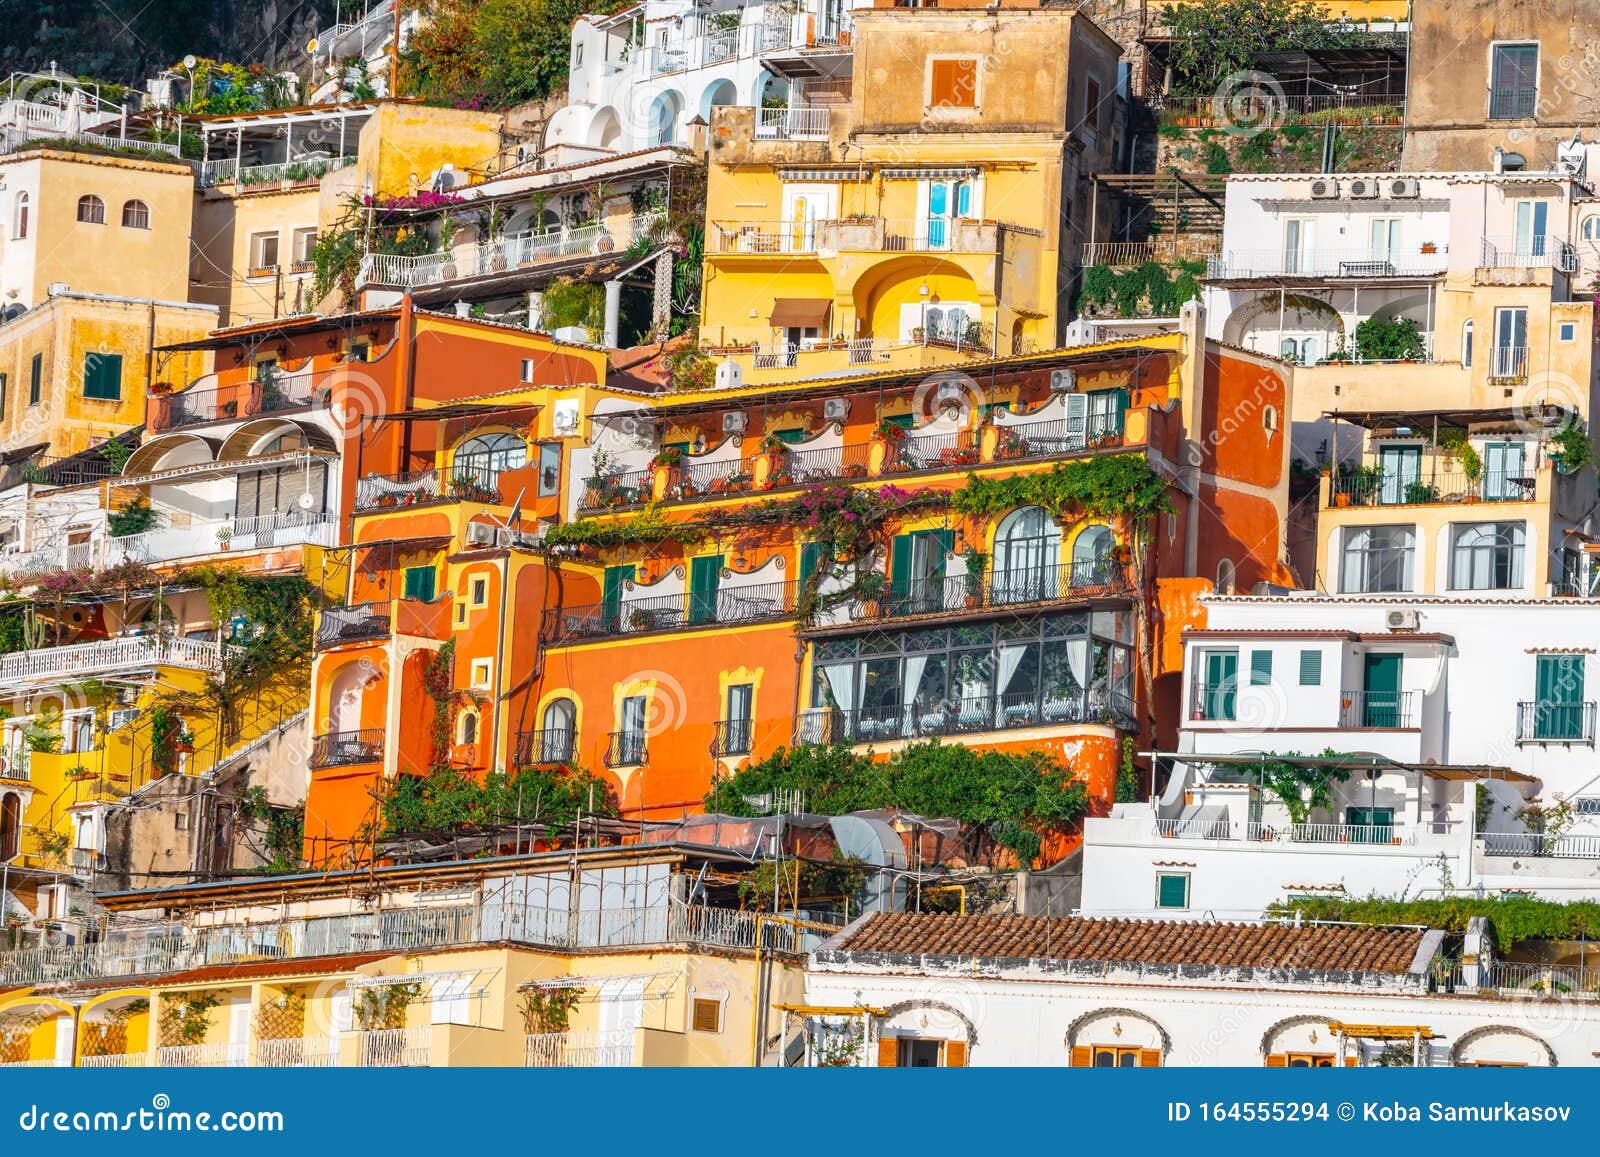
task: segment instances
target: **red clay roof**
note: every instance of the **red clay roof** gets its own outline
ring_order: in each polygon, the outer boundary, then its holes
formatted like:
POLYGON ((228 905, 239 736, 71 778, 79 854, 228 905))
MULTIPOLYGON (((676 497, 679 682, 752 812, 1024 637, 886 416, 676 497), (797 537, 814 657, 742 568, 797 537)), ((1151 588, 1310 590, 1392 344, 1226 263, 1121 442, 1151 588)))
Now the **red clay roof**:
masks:
POLYGON ((1054 918, 898 913, 873 915, 835 947, 847 952, 1253 968, 1285 968, 1321 971, 1409 972, 1426 933, 1424 929, 1342 925, 1237 924, 1168 920, 1054 918))

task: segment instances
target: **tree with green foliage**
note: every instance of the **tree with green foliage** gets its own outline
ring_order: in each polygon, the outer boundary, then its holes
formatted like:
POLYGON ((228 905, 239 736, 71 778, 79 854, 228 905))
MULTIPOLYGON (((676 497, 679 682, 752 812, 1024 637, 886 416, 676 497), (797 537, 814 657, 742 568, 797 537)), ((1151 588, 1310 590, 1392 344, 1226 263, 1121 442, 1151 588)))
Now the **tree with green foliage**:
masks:
POLYGON ((1600 901, 1582 900, 1567 902, 1520 896, 1490 898, 1462 896, 1427 899, 1327 897, 1300 897, 1270 906, 1268 916, 1287 918, 1299 914, 1307 919, 1388 926, 1407 925, 1428 927, 1454 933, 1464 932, 1473 917, 1485 917, 1489 921, 1497 949, 1503 952, 1527 940, 1600 940, 1600 901))
POLYGON ((539 823, 555 828, 572 822, 580 812, 616 816, 616 799, 607 781, 580 767, 528 768, 509 774, 491 771, 481 782, 448 765, 425 775, 401 775, 394 780, 380 799, 380 837, 391 838, 419 834, 451 834, 521 823, 539 823))
POLYGON ((1335 17, 1328 9, 1309 0, 1206 0, 1202 2, 1176 4, 1162 10, 1159 19, 1170 39, 1169 61, 1176 78, 1175 89, 1182 94, 1209 95, 1230 75, 1251 70, 1263 53, 1290 50, 1334 49, 1359 43, 1359 33, 1334 24, 1335 17))

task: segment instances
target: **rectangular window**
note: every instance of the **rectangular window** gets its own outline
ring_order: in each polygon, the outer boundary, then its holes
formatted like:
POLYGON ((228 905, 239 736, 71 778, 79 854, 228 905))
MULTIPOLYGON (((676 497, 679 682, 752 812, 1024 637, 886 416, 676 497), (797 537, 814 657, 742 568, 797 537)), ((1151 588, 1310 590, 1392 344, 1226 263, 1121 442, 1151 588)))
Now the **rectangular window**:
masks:
POLYGON ((550 443, 543 443, 539 447, 537 496, 541 498, 555 496, 559 493, 561 450, 560 444, 550 443))
POLYGON ((1158 873, 1156 879, 1156 905, 1159 909, 1170 910, 1183 910, 1189 908, 1190 880, 1190 873, 1158 873))
POLYGON ((716 1033, 721 1031, 721 1002, 713 999, 695 998, 692 1005, 692 1031, 716 1033))
POLYGON ((476 577, 471 580, 470 590, 471 594, 471 604, 473 608, 481 608, 487 605, 488 599, 488 581, 486 577, 476 577))
POLYGON ((1284 274, 1309 274, 1315 271, 1316 259, 1316 221, 1311 219, 1291 218, 1284 221, 1284 247, 1283 270, 1284 274))
POLYGON ((486 659, 474 659, 471 664, 470 671, 471 685, 476 689, 488 689, 492 684, 492 660, 486 659))
POLYGON ((1412 589, 1415 546, 1415 527, 1407 525, 1344 528, 1342 554, 1340 588, 1343 593, 1407 592, 1412 589))
POLYGON ((269 272, 277 268, 279 257, 279 234, 275 232, 254 233, 250 239, 250 273, 269 272))
POLYGON ((122 384, 122 358, 120 354, 90 353, 85 356, 84 377, 84 397, 92 399, 120 401, 122 384))
POLYGON ((1200 677, 1192 696, 1192 709, 1197 720, 1227 721, 1235 719, 1235 703, 1238 667, 1238 652, 1234 650, 1211 650, 1198 652, 1200 677))
POLYGON ((751 749, 751 727, 753 708, 753 684, 741 683, 728 686, 722 755, 748 754, 751 749))
POLYGON ((1100 120, 1101 89, 1098 80, 1093 77, 1088 77, 1086 81, 1085 104, 1082 120, 1083 125, 1091 132, 1098 131, 1100 120))
POLYGON ((1269 650, 1253 650, 1251 654, 1251 662, 1250 683, 1255 686, 1268 685, 1272 682, 1273 653, 1269 650))
POLYGON ((1488 116, 1490 120, 1525 119, 1534 116, 1536 109, 1539 48, 1538 44, 1498 44, 1491 48, 1491 90, 1488 116))
POLYGON ((638 765, 644 761, 646 750, 647 699, 643 696, 632 696, 622 699, 618 755, 617 765, 622 766, 638 765))
POLYGON ((979 60, 971 57, 937 58, 929 61, 929 81, 927 107, 968 109, 977 107, 977 93, 979 60))
POLYGON ((1575 323, 1567 322, 1562 322, 1558 328, 1558 339, 1564 343, 1576 340, 1577 332, 1577 327, 1575 323))
POLYGON ((534 359, 521 359, 520 366, 520 381, 524 383, 532 383, 535 381, 536 363, 534 359))
POLYGON ((29 406, 39 405, 42 395, 43 353, 37 353, 32 356, 30 367, 29 398, 29 406))
POLYGON ((431 602, 435 596, 436 569, 432 566, 407 567, 404 573, 404 599, 431 602))
POLYGON ((1301 650, 1299 660, 1299 683, 1303 686, 1317 686, 1321 684, 1322 654, 1319 650, 1301 650))
POLYGON ((5 415, 8 393, 8 376, 4 373, 0 373, 0 420, 3 420, 5 415))

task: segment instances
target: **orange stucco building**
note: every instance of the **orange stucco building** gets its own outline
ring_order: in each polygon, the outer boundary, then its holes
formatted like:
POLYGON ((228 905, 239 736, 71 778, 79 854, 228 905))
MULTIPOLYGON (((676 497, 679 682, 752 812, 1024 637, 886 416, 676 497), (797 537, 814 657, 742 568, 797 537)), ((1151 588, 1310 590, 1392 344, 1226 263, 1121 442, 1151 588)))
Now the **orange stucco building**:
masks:
POLYGON ((598 353, 515 332, 506 341, 525 384, 503 390, 489 351, 482 372, 465 376, 449 324, 425 315, 414 362, 358 437, 346 606, 323 613, 312 706, 317 723, 308 806, 308 856, 319 863, 366 858, 384 780, 448 765, 474 773, 574 763, 607 777, 624 817, 662 819, 697 810, 714 779, 792 743, 849 743, 881 754, 924 739, 1056 752, 1087 781, 1098 811, 1109 805, 1124 738, 1155 740, 1150 721, 1178 697, 1182 629, 1194 621, 1195 594, 1212 586, 1285 581, 1288 371, 1276 362, 1204 341, 1197 315, 1177 334, 965 365, 960 370, 887 374, 657 395, 605 385, 598 353))

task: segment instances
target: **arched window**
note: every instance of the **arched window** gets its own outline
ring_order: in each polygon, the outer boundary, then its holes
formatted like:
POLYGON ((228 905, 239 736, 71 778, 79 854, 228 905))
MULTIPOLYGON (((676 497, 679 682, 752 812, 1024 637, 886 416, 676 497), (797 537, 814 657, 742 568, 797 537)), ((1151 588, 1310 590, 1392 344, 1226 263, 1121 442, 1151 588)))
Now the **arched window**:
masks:
POLYGON ((544 709, 538 749, 534 754, 538 762, 548 764, 565 764, 573 760, 576 732, 576 707, 571 699, 563 697, 551 701, 544 709))
POLYGON ((1457 528, 1453 545, 1451 576, 1451 589, 1462 590, 1519 589, 1523 584, 1523 555, 1526 535, 1523 523, 1518 522, 1469 524, 1457 528))
POLYGON ((122 211, 122 225, 126 228, 143 229, 148 230, 150 226, 150 211, 148 206, 145 202, 138 200, 130 200, 124 203, 122 211))
POLYGON ((1413 526, 1398 525, 1369 527, 1345 532, 1340 587, 1343 593, 1406 592, 1412 590, 1413 561, 1415 550, 1415 532, 1413 526))
POLYGON ((28 236, 29 228, 30 200, 29 195, 26 191, 17 193, 14 206, 14 216, 13 239, 24 239, 28 236))
POLYGON ((95 195, 85 195, 79 199, 77 209, 77 220, 84 223, 105 224, 105 206, 103 201, 95 195))
POLYGON ((1216 588, 1219 594, 1230 595, 1234 593, 1236 572, 1234 564, 1231 559, 1224 558, 1218 562, 1216 588))
POLYGON ((1600 215, 1591 215, 1583 220, 1581 227, 1581 235, 1583 240, 1590 241, 1600 241, 1600 215))
POLYGON ((992 597, 995 603, 1019 603, 1056 597, 1060 548, 1060 530, 1040 506, 1021 507, 1007 515, 996 528, 995 555, 993 562, 992 597))
POLYGON ((1109 527, 1098 525, 1088 527, 1080 532, 1073 542, 1071 582, 1073 587, 1104 585, 1111 578, 1111 556, 1114 545, 1114 537, 1109 527))
POLYGON ((452 484, 459 490, 497 491, 499 475, 504 471, 521 468, 527 461, 526 444, 517 436, 507 433, 496 433, 476 436, 460 444, 453 457, 452 484))
POLYGON ((1473 360, 1474 322, 1469 319, 1463 325, 1461 359, 1463 367, 1472 367, 1473 360))
POLYGON ((458 742, 462 745, 469 745, 476 744, 478 740, 479 720, 477 713, 471 710, 467 710, 461 714, 458 730, 458 742))
POLYGON ((13 792, 0 797, 0 863, 12 859, 18 855, 20 848, 22 814, 21 797, 13 792))

